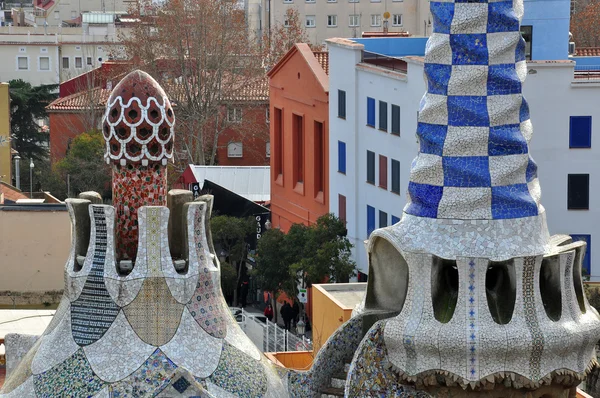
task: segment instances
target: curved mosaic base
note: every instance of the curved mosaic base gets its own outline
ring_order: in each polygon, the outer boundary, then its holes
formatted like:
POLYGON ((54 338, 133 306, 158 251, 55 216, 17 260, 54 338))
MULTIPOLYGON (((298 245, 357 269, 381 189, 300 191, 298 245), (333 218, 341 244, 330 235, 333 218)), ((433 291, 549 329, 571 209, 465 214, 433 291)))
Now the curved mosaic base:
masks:
MULTIPOLYGON (((66 285, 73 286, 72 279, 83 280, 83 284, 66 293, 51 324, 8 378, 0 393, 1 398, 78 396, 101 397, 187 397, 191 396, 222 397, 287 397, 287 370, 280 373, 256 348, 239 327, 222 298, 218 263, 207 240, 207 218, 211 212, 208 203, 194 202, 184 205, 185 222, 189 228, 189 265, 183 273, 176 272, 170 255, 167 228, 170 210, 159 207, 140 207, 139 212, 139 248, 134 270, 127 276, 118 274, 114 257, 114 210, 111 206, 89 205, 92 239, 84 266, 77 270, 72 261, 72 254, 66 266, 66 285)), ((72 218, 78 221, 72 205, 67 205, 72 218)))
POLYGON ((429 253, 447 259, 455 259, 459 257, 486 257, 493 261, 501 261, 516 257, 535 255, 542 255, 549 250, 549 237, 545 213, 543 209, 538 216, 526 218, 495 220, 460 220, 419 217, 404 213, 401 221, 392 226, 376 230, 372 233, 372 237, 383 237, 404 252, 412 252, 429 253))
MULTIPOLYGON (((585 244, 580 242, 572 243, 560 237, 552 241, 560 245, 551 248, 546 256, 516 257, 505 263, 514 271, 514 291, 500 290, 499 295, 514 297, 514 307, 508 320, 501 321, 492 315, 486 281, 488 270, 499 265, 485 258, 461 257, 446 263, 457 270, 456 303, 448 319, 443 319, 435 312, 437 283, 441 260, 431 254, 397 251, 408 268, 408 283, 406 287, 406 298, 399 315, 388 320, 385 325, 384 338, 390 364, 401 376, 401 380, 419 385, 438 384, 442 379, 460 387, 485 388, 487 383, 508 383, 516 389, 525 388, 535 389, 543 385, 562 384, 571 387, 579 383, 595 360, 595 346, 600 330, 600 316, 584 297, 581 280, 573 280, 573 276, 580 273, 585 244), (551 292, 553 302, 560 302, 557 316, 544 306, 539 279, 551 280, 553 274, 558 284, 551 292), (546 265, 542 272, 542 261, 546 265)), ((372 241, 388 237, 386 233, 373 234, 369 249, 376 247, 372 241)))

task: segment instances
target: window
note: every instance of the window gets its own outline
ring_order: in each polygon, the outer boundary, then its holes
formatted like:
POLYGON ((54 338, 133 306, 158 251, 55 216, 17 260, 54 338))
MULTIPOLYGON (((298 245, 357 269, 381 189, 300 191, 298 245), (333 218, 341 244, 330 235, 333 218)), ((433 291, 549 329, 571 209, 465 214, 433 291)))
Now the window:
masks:
POLYGON ((379 213, 379 228, 382 228, 387 227, 387 213, 380 210, 379 213))
POLYGON ((397 105, 392 104, 391 107, 392 114, 391 115, 392 120, 391 121, 391 133, 395 135, 400 135, 400 107, 397 105))
POLYGON ((343 141, 338 141, 338 172, 345 174, 346 174, 346 145, 343 141))
POLYGON ((391 225, 393 225, 399 222, 400 220, 401 219, 396 216, 392 215, 391 218, 391 225))
POLYGON ((276 151, 274 155, 273 162, 276 177, 283 174, 283 127, 282 110, 274 107, 274 122, 273 126, 274 130, 274 143, 276 151))
POLYGON ((285 19, 284 22, 284 27, 286 27, 286 28, 291 26, 290 21, 287 19, 285 19))
POLYGON ((86 62, 86 64, 90 66, 93 65, 92 58, 93 57, 87 57, 86 62))
POLYGON ((303 169, 304 151, 304 143, 303 134, 304 132, 303 117, 298 115, 293 115, 292 125, 293 159, 293 176, 294 184, 304 182, 303 174, 304 168, 303 169))
POLYGON ((525 56, 526 60, 532 60, 532 31, 533 27, 531 26, 521 26, 521 34, 525 42, 525 56))
POLYGON ((346 198, 344 195, 338 194, 338 215, 339 219, 345 222, 346 222, 346 198))
POLYGON ((360 15, 356 14, 352 15, 349 15, 349 26, 352 27, 356 27, 360 26, 360 15))
POLYGON ((376 27, 381 26, 381 15, 377 14, 372 14, 371 17, 371 26, 376 27))
POLYGON ((349 3, 359 3, 359 0, 349 0, 349 3))
POLYGON ((29 69, 28 62, 28 58, 26 57, 17 57, 17 64, 18 70, 27 70, 29 69))
POLYGON ((589 174, 568 174, 568 210, 585 210, 589 209, 589 174))
POLYGON ((48 57, 39 57, 39 70, 42 71, 49 71, 50 69, 50 58, 48 57))
POLYGON ((239 108, 228 108, 227 111, 227 121, 230 122, 241 122, 242 120, 242 110, 239 108))
POLYGON ((393 14, 392 23, 393 26, 402 26, 402 14, 393 14))
POLYGON ((315 3, 315 0, 305 0, 306 3, 315 3))
POLYGON ((367 238, 375 229, 375 209, 371 206, 367 205, 367 238))
POLYGON ((591 138, 592 116, 571 116, 570 119, 569 142, 569 148, 591 148, 591 138))
POLYGON ((585 255, 583 259, 582 268, 586 271, 587 275, 591 275, 591 235, 587 234, 580 234, 578 235, 571 235, 573 241, 585 241, 587 244, 585 255))
POLYGON ((379 129, 387 132, 387 103, 383 101, 379 101, 379 129))
POLYGON ((324 191, 325 167, 325 151, 324 132, 323 123, 314 121, 314 182, 315 186, 314 188, 314 192, 315 198, 318 193, 324 191))
POLYGON ((387 157, 382 155, 379 155, 379 187, 380 187, 387 190, 387 157))
POLYGON ((330 27, 337 27, 337 15, 328 15, 327 18, 327 26, 330 27))
POLYGON ((266 142, 266 157, 269 158, 270 158, 271 154, 270 142, 266 142))
POLYGON ((40 47, 40 52, 46 54, 48 53, 48 48, 46 47, 42 47, 41 49, 40 47))
POLYGON ((64 69, 68 69, 70 67, 69 64, 69 57, 63 57, 62 60, 62 68, 64 69))
POLYGON ((54 19, 56 20, 60 20, 60 12, 58 11, 54 11, 54 19))
POLYGON ((346 118, 346 95, 345 91, 341 90, 338 90, 338 117, 344 119, 346 118))
POLYGON ((375 153, 370 151, 367 151, 367 182, 371 184, 375 184, 375 153))
POLYGON ((82 57, 75 57, 75 68, 82 68, 83 66, 82 61, 82 57))
POLYGON ((293 0, 283 0, 284 3, 293 3, 293 0))
POLYGON ((392 159, 391 162, 391 190, 393 193, 400 194, 400 163, 398 160, 392 159))
POLYGON ((335 3, 338 1, 336 0, 327 0, 328 3, 335 3))
POLYGON ((227 149, 227 156, 230 158, 241 158, 243 155, 243 144, 240 142, 233 142, 228 144, 227 149))
POLYGON ((316 20, 314 15, 307 15, 305 21, 305 26, 308 27, 315 27, 316 25, 316 20))
POLYGON ((71 13, 71 19, 73 19, 77 18, 77 12, 74 10, 72 10, 71 13))
POLYGON ((373 127, 375 126, 375 101, 373 98, 367 97, 367 125, 373 127))
POLYGON ((265 120, 266 124, 270 124, 270 108, 267 107, 265 111, 265 120))

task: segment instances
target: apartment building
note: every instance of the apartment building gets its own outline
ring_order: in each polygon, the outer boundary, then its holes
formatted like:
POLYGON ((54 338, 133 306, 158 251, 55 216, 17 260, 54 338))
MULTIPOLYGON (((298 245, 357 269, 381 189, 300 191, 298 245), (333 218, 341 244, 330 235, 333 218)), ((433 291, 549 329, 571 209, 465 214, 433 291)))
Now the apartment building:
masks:
MULTIPOLYGON (((127 28, 121 28, 115 25, 113 16, 109 15, 105 23, 92 24, 92 30, 89 26, 73 27, 22 27, 8 26, 0 27, 0 57, 5 61, 0 64, 0 81, 9 81, 15 79, 21 79, 30 83, 34 86, 44 84, 57 84, 95 68, 108 59, 118 57, 122 54, 124 49, 118 42, 119 31, 126 33, 127 28)), ((92 14, 83 14, 84 21, 92 14)))
POLYGON ((354 38, 361 37, 363 32, 407 32, 412 35, 419 36, 428 36, 431 32, 432 23, 429 8, 429 2, 420 0, 266 0, 265 8, 267 16, 267 29, 278 24, 287 24, 285 17, 289 9, 297 10, 304 25, 311 43, 320 44, 329 38, 337 37, 354 38))
POLYGON ((25 25, 50 26, 77 25, 81 23, 81 15, 91 12, 110 13, 119 15, 126 14, 132 6, 136 4, 136 0, 87 0, 83 1, 61 0, 33 0, 33 9, 24 9, 24 21, 25 25))

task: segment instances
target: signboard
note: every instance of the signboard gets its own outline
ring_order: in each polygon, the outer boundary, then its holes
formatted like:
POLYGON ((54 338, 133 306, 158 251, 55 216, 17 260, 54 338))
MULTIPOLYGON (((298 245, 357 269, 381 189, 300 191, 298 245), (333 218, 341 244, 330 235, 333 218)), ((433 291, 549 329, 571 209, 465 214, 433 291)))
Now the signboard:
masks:
POLYGON ((299 291, 298 298, 300 303, 305 304, 306 304, 308 300, 307 289, 299 289, 299 291))
POLYGON ((196 183, 191 183, 190 186, 190 190, 192 191, 194 200, 198 198, 200 195, 201 190, 200 185, 200 183, 196 183))

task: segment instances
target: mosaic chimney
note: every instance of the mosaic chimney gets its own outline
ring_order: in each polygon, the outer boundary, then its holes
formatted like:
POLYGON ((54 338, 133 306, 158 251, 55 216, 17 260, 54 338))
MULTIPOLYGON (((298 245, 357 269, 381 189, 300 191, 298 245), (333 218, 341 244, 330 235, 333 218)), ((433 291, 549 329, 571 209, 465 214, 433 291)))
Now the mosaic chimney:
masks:
MULTIPOLYGON (((580 272, 586 244, 564 235, 549 236, 535 163, 528 152, 533 129, 522 88, 527 74, 525 43, 520 34, 520 22, 524 12, 523 0, 484 0, 476 1, 432 0, 433 32, 426 46, 424 70, 427 88, 420 105, 417 132, 420 150, 412 165, 406 206, 400 223, 374 232, 369 239, 369 284, 363 311, 396 311, 400 314, 373 326, 355 357, 367 355, 374 345, 387 352, 386 359, 396 375, 393 382, 412 384, 437 396, 486 396, 570 397, 596 360, 595 347, 600 330, 600 316, 585 298, 580 272), (398 295, 385 295, 394 289, 398 295)), ((347 383, 359 395, 367 391, 365 375, 355 366, 347 383)))

